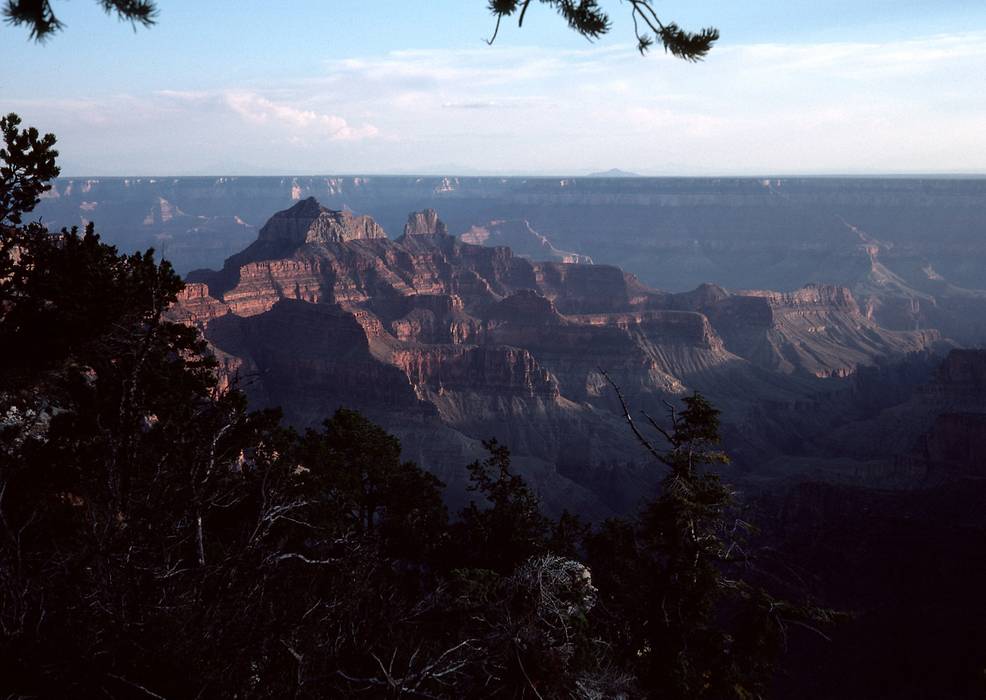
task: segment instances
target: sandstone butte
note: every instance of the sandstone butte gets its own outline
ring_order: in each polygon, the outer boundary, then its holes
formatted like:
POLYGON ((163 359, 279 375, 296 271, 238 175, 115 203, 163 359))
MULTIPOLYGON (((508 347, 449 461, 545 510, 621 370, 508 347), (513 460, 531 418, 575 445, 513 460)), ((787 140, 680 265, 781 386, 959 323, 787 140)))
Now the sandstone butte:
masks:
MULTIPOLYGON (((811 400, 831 382, 881 358, 922 350, 942 342, 936 331, 888 331, 863 312, 847 288, 813 284, 793 292, 728 291, 711 283, 679 295, 657 291, 614 266, 559 262, 538 262, 514 255, 509 247, 472 244, 452 235, 433 209, 410 214, 402 235, 393 241, 370 217, 329 210, 310 197, 272 216, 249 247, 227 259, 221 271, 195 270, 171 315, 200 328, 220 361, 224 381, 237 381, 256 406, 281 405, 289 422, 300 427, 315 424, 342 405, 362 410, 401 437, 406 455, 434 469, 455 495, 465 498, 463 465, 481 454, 480 440, 495 436, 511 448, 519 469, 536 484, 549 508, 574 507, 593 516, 625 511, 655 478, 623 425, 617 401, 600 370, 620 385, 630 405, 663 416, 665 399, 699 389, 722 407, 727 423, 749 425, 756 406, 790 407, 811 400)), ((746 429, 739 452, 768 440, 769 423, 746 429)), ((477 241, 482 235, 475 228, 462 238, 477 241)), ((485 232, 504 228, 494 221, 485 232)))

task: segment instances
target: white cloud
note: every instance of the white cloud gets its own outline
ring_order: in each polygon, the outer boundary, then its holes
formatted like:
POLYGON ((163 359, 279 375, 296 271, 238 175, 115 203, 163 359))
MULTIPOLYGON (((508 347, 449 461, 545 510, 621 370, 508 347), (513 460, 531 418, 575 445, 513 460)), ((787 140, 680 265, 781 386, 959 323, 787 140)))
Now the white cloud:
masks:
POLYGON ((181 85, 146 95, 118 95, 98 100, 80 97, 53 102, 0 99, 0 108, 24 109, 26 118, 59 134, 63 155, 72 158, 72 172, 92 172, 85 163, 99 162, 116 172, 195 170, 217 172, 224 162, 250 162, 256 171, 339 172, 409 171, 433 163, 457 163, 469 169, 496 172, 573 173, 617 167, 647 173, 986 171, 986 89, 986 33, 963 33, 897 41, 719 46, 703 64, 687 64, 659 53, 642 60, 630 46, 594 46, 578 51, 503 46, 465 50, 402 51, 324 63, 322 73, 206 90, 181 85))
POLYGON ((737 55, 741 60, 769 64, 782 71, 799 75, 820 74, 861 81, 879 78, 925 75, 968 61, 979 62, 986 60, 986 32, 967 32, 880 43, 868 42, 824 43, 803 45, 761 44, 728 48, 723 53, 737 55))
POLYGON ((359 140, 375 136, 380 132, 375 126, 368 124, 358 127, 350 126, 345 119, 337 115, 321 113, 308 109, 302 109, 289 105, 277 103, 254 92, 238 91, 226 91, 223 96, 224 103, 234 112, 251 124, 279 126, 294 131, 312 132, 326 136, 332 140, 359 140))

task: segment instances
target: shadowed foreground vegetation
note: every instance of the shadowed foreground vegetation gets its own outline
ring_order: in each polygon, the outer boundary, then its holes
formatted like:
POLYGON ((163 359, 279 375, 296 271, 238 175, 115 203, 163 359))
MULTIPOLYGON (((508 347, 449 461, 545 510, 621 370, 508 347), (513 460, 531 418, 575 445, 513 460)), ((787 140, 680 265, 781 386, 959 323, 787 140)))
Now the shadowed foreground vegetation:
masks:
MULTIPOLYGON (((55 233, 19 220, 37 201, 53 168, 7 179, 0 263, 0 692, 5 697, 585 697, 758 697, 767 692, 788 622, 826 621, 827 612, 777 600, 756 584, 757 575, 740 546, 745 526, 736 516, 732 495, 710 468, 718 462, 718 412, 697 394, 671 414, 661 451, 641 437, 668 476, 637 517, 590 528, 569 513, 554 521, 541 514, 537 497, 512 470, 508 451, 491 439, 486 460, 468 466, 476 501, 450 518, 442 501, 442 483, 417 465, 401 461, 399 441, 355 412, 340 410, 318 429, 300 433, 282 425, 277 411, 251 412, 241 391, 218 383, 215 362, 196 329, 167 321, 166 311, 184 285, 167 262, 156 262, 151 252, 124 256, 100 241, 93 228, 55 233)), ((6 120, 18 159, 50 164, 53 141, 17 132, 6 120)))

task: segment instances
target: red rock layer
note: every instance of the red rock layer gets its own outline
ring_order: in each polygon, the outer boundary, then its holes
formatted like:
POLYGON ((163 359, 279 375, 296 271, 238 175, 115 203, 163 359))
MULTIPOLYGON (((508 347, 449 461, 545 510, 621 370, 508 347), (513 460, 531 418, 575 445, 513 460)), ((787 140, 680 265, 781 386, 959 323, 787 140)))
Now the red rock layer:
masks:
POLYGON ((822 377, 847 374, 881 356, 923 348, 936 339, 932 332, 886 332, 860 310, 850 291, 839 287, 812 286, 786 294, 756 291, 732 294, 712 284, 678 296, 655 291, 613 266, 530 261, 513 255, 509 248, 472 245, 450 236, 434 210, 411 214, 400 240, 386 239, 371 220, 324 209, 310 199, 274 216, 251 247, 229 259, 222 272, 200 273, 178 301, 176 317, 203 327, 228 376, 250 377, 248 391, 258 405, 281 405, 290 421, 301 426, 319 421, 340 405, 355 406, 414 436, 436 419, 474 439, 502 435, 512 447, 546 462, 640 458, 626 439, 605 371, 637 407, 663 413, 663 399, 697 389, 714 396, 729 411, 739 411, 760 399, 793 405, 803 397, 797 384, 778 383, 766 370, 822 377))

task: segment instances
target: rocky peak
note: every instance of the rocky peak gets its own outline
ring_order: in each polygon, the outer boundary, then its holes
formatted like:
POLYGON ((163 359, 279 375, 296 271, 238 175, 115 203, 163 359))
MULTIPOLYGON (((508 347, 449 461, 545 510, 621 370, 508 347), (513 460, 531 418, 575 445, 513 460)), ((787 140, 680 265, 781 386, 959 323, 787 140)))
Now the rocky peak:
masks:
POLYGON ((448 236, 448 231, 446 225, 441 220, 435 210, 431 208, 410 213, 404 228, 404 236, 448 236))
POLYGON ((561 323, 562 318, 552 301, 533 290, 523 289, 515 292, 492 306, 486 314, 487 318, 493 320, 504 320, 524 323, 547 324, 561 323))
POLYGON ((694 290, 673 295, 671 302, 672 308, 693 311, 702 311, 730 296, 728 292, 719 285, 703 283, 694 290))
POLYGON ((336 243, 357 240, 387 238, 384 230, 369 216, 357 216, 348 211, 337 211, 322 207, 313 196, 300 201, 290 208, 274 214, 259 232, 258 242, 297 246, 310 243, 336 243))

